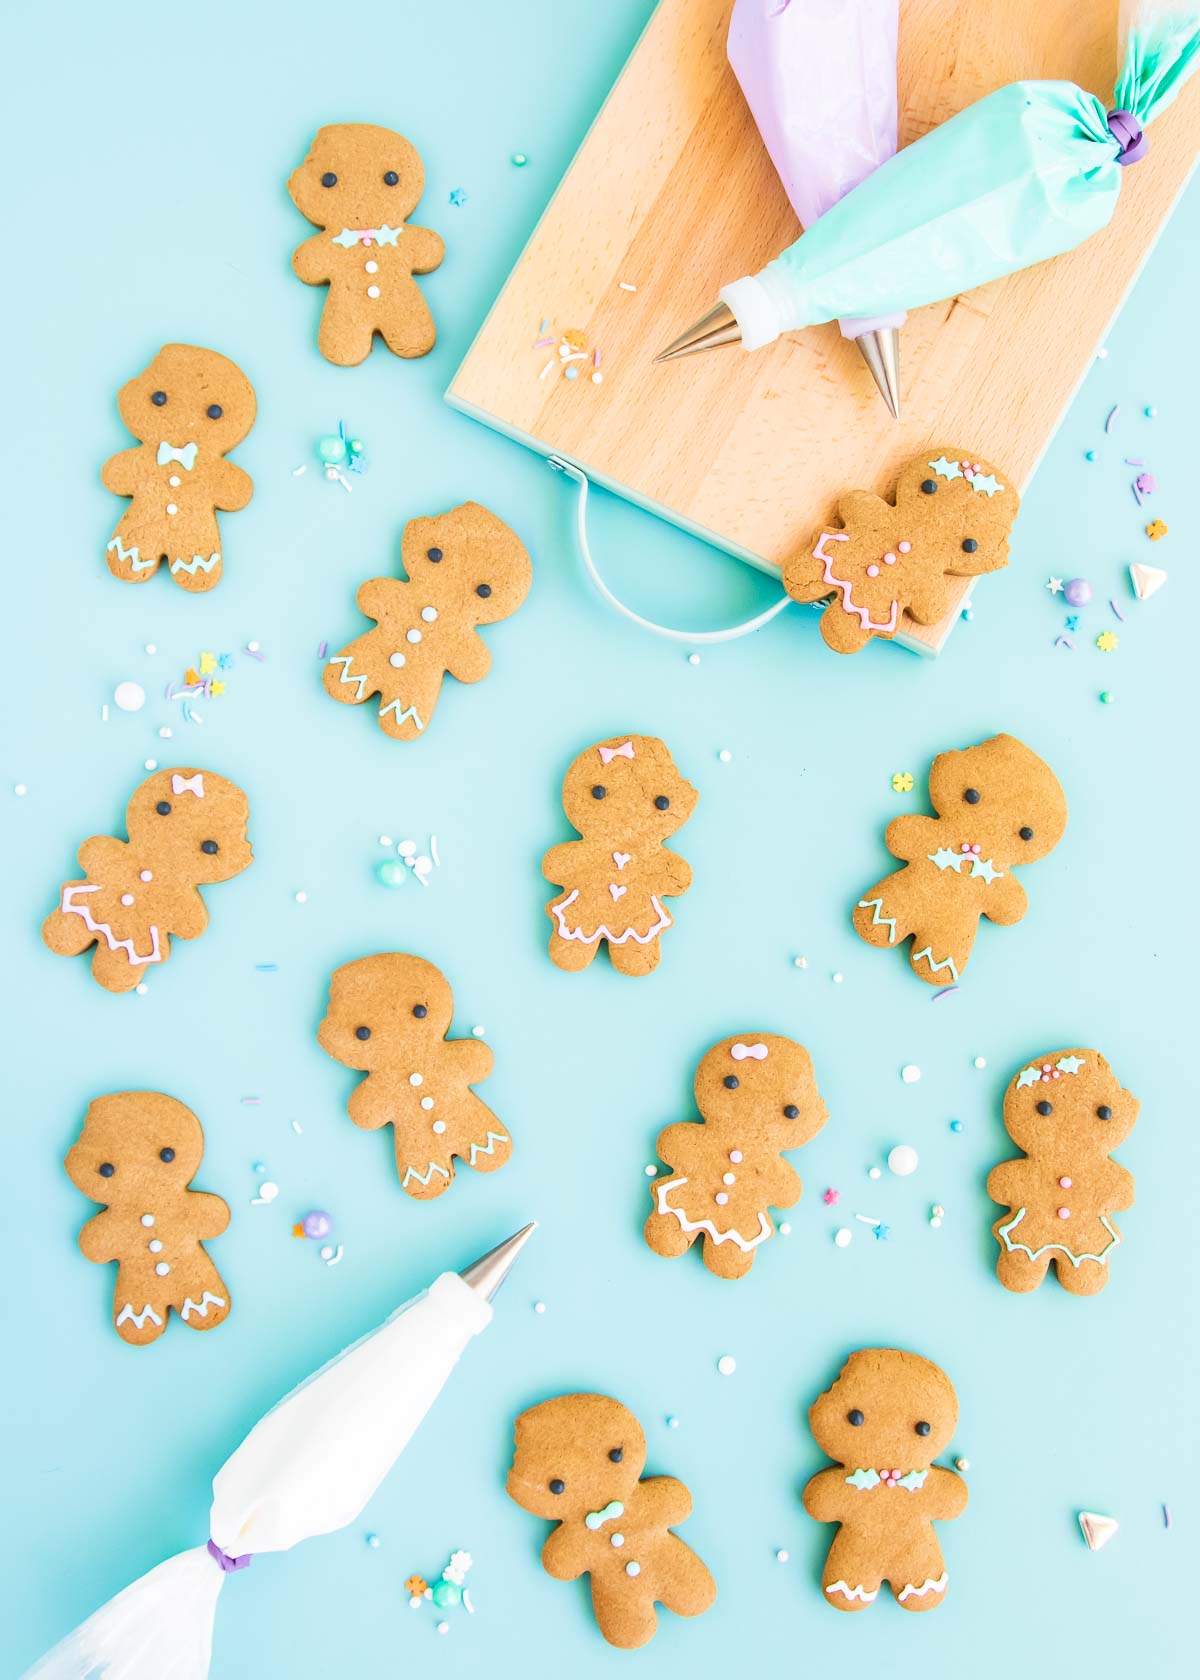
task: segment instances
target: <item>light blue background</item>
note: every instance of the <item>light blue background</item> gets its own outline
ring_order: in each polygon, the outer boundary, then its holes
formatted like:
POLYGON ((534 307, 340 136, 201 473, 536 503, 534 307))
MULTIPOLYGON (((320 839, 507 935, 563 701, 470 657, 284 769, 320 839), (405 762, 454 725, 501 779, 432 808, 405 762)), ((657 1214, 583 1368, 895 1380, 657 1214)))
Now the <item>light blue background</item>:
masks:
MULTIPOLYGON (((645 19, 647 0, 511 0, 508 5, 93 6, 75 3, 9 18, 5 699, 6 1277, 3 1662, 9 1675, 162 1556, 205 1539, 208 1480, 266 1406, 443 1268, 460 1266, 533 1215, 543 1223, 488 1330, 361 1522, 229 1582, 218 1610, 213 1676, 596 1675, 632 1670, 874 1672, 900 1676, 1182 1672, 1195 1628, 1197 1096, 1192 968, 1195 829, 1195 259, 1200 197, 1187 195, 1028 494, 1009 571, 978 586, 975 615, 934 664, 882 646, 842 661, 827 653, 808 613, 688 664, 682 650, 632 632, 588 593, 572 558, 570 490, 535 457, 445 408, 442 391, 645 19), (884 1342, 923 1351, 956 1382, 972 1504, 943 1534, 953 1586, 932 1620, 883 1602, 852 1620, 823 1605, 818 1574, 831 1533, 802 1514, 797 1490, 821 1464, 804 1413, 852 1348, 884 1342), (616 1393, 645 1423, 652 1469, 683 1477, 696 1503, 683 1533, 715 1571, 721 1598, 701 1625, 664 1615, 648 1652, 618 1657, 596 1633, 584 1587, 553 1583, 538 1565, 544 1527, 505 1498, 512 1418, 530 1402, 578 1386, 616 1393), (1001 729, 1026 739, 1058 770, 1072 806, 1066 841, 1026 875, 1032 909, 1018 929, 983 928, 965 988, 936 1003, 903 962, 855 940, 847 907, 885 868, 884 823, 921 802, 930 757, 1001 729), (810 1046, 832 1119, 796 1161, 808 1187, 790 1238, 771 1243, 740 1287, 653 1256, 640 1238, 657 1129, 688 1114, 695 1061, 721 1035, 755 1029, 788 1032, 810 1046), (461 1031, 483 1022, 498 1062, 482 1094, 513 1128, 513 1164, 421 1207, 399 1193, 388 1136, 356 1132, 343 1108, 354 1079, 314 1042, 333 966, 390 947, 422 952, 452 979, 461 1031), (128 1087, 163 1088, 194 1106, 207 1131, 200 1186, 226 1195, 234 1221, 212 1250, 236 1301, 227 1327, 131 1350, 110 1329, 111 1270, 86 1264, 74 1239, 90 1208, 60 1168, 92 1095, 128 1087), (1077 1042, 1102 1048, 1144 1106, 1122 1156, 1138 1183, 1110 1287, 1100 1299, 1007 1295, 996 1282, 985 1174, 1010 1149, 998 1119, 1002 1086, 1025 1058, 1077 1042), (208 894, 212 927, 135 996, 112 997, 41 946, 37 928, 85 835, 115 831, 146 757, 218 767, 250 792, 254 868, 208 894), (322 693, 316 647, 357 636, 356 584, 395 565, 402 521, 473 496, 511 520, 534 554, 535 588, 517 617, 488 631, 494 674, 476 691, 448 684, 427 742, 406 748, 322 693), (625 728, 663 735, 702 799, 676 843, 696 873, 653 979, 561 974, 547 961, 541 853, 565 837, 558 782, 582 745, 625 728), (224 519, 227 572, 213 595, 115 585, 101 553, 120 507, 98 482, 102 459, 128 444, 114 392, 171 338, 219 347, 254 380, 260 420, 235 457, 256 480, 251 507, 224 519), (448 259, 423 285, 441 330, 432 356, 336 370, 314 348, 322 296, 290 275, 290 250, 309 232, 283 190, 317 126, 328 120, 381 121, 414 139, 429 175, 417 220, 445 233, 448 259), (202 650, 233 650, 259 640, 194 727, 157 696, 202 650), (436 1575, 456 1546, 474 1553, 475 1618, 409 1612, 404 1578, 436 1575), (380 832, 424 842, 434 831, 444 862, 431 887, 386 892, 373 880, 380 832), (319 477, 311 446, 342 417, 368 441, 373 465, 350 496, 319 477), (1097 592, 1072 652, 1052 648, 1066 609, 1041 588, 1047 574, 1089 576, 1097 592), (346 1259, 332 1271, 288 1227, 314 1204, 332 1212, 346 1259), (1171 536, 1148 544, 1124 455, 1147 459, 1171 536), (869 1182, 866 1170, 902 1139, 921 1151, 915 1177, 869 1182), (1167 591, 1138 606, 1124 577, 1135 557, 1170 568, 1167 591), (1102 1555, 1083 1548, 1077 1509, 1112 1512, 1122 1530, 1102 1555), (147 685, 145 711, 99 717, 122 678, 147 685), (260 1158, 282 1190, 273 1207, 250 1207, 260 1158), (874 1243, 854 1211, 887 1219, 892 1242, 874 1243), (919 790, 897 798, 889 777, 907 768, 919 790)), ((770 583, 633 510, 598 497, 594 522, 609 571, 645 611, 712 626, 766 604, 770 583)))

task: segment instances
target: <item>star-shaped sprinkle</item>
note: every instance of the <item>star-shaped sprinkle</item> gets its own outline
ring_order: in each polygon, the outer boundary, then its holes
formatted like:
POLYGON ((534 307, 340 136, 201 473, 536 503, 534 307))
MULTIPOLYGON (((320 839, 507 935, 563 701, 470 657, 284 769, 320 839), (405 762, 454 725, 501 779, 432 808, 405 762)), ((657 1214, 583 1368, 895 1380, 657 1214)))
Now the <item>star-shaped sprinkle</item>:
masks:
POLYGON ((210 695, 217 696, 223 694, 227 685, 222 681, 213 681, 210 686, 210 695))
POLYGON ((193 668, 189 668, 185 673, 184 683, 188 686, 193 686, 199 683, 199 673, 193 668))
POLYGON ((1107 630, 1100 633, 1096 639, 1096 647, 1101 651, 1106 652, 1114 650, 1118 645, 1118 638, 1116 634, 1107 630))
POLYGON ((222 653, 218 658, 218 667, 224 670, 232 668, 234 664, 234 660, 232 655, 228 653, 222 653))
POLYGON ((1075 632, 1079 629, 1080 615, 1076 614, 1066 616, 1065 627, 1068 631, 1075 632))
POLYGON ((928 463, 938 476, 950 480, 963 477, 962 469, 960 463, 956 461, 951 462, 944 456, 928 463))
POLYGON ((977 858, 973 860, 971 874, 973 878, 980 878, 989 884, 996 879, 1001 877, 1003 873, 995 868, 990 859, 977 858))
POLYGON ((1061 578, 1057 578, 1051 575, 1044 586, 1053 596, 1064 591, 1064 583, 1061 578))
POLYGON ((1005 488, 992 474, 976 474, 972 478, 972 487, 975 492, 985 494, 990 498, 1005 488))
POLYGON ((199 659, 199 670, 202 675, 210 674, 217 668, 215 656, 211 653, 207 652, 201 652, 199 659))
POLYGON ((1055 1065, 1059 1071, 1070 1074, 1076 1074, 1085 1064, 1083 1058, 1071 1056, 1067 1056, 1059 1059, 1055 1065))
POLYGON ((881 1222, 873 1227, 873 1233, 875 1240, 880 1241, 890 1240, 891 1232, 889 1226, 881 1222))
POLYGON ((462 188, 454 188, 449 195, 449 201, 452 206, 460 207, 467 202, 467 194, 462 188))
POLYGON ((832 1206, 837 1204, 840 1199, 840 1192, 831 1187, 824 1191, 822 1199, 826 1206, 832 1206))

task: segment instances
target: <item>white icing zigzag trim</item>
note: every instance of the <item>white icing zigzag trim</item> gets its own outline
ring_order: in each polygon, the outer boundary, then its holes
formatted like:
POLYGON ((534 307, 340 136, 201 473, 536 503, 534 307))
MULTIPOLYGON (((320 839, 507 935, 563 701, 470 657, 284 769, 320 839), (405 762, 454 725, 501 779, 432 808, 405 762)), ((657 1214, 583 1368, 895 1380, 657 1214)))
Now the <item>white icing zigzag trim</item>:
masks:
POLYGON ((161 1328, 163 1321, 150 1305, 146 1304, 140 1313, 135 1312, 131 1304, 127 1303, 122 1309, 115 1322, 117 1329, 126 1321, 132 1321, 139 1330, 143 1327, 144 1322, 148 1318, 157 1326, 161 1328))
POLYGON ((941 1593, 945 1591, 948 1583, 948 1574, 944 1572, 938 1579, 926 1579, 921 1586, 906 1585, 898 1596, 898 1601, 902 1603, 911 1596, 923 1597, 932 1592, 941 1593))
POLYGON ((474 1143, 470 1144, 469 1165, 474 1166, 478 1154, 494 1154, 494 1145, 498 1142, 511 1142, 510 1138, 506 1135, 493 1132, 489 1129, 486 1134, 487 1140, 483 1146, 474 1143))
POLYGON ((611 932, 605 923, 601 923, 593 933, 587 934, 581 929, 569 929, 564 920, 564 912, 579 896, 579 889, 573 889, 568 896, 559 903, 551 907, 559 935, 568 941, 572 940, 588 944, 598 943, 602 939, 606 939, 610 945, 624 943, 631 939, 639 945, 645 945, 673 924, 671 919, 655 895, 651 895, 650 900, 658 919, 646 934, 640 934, 631 927, 619 934, 611 932))
POLYGON ((450 1173, 446 1168, 437 1163, 431 1161, 427 1172, 423 1174, 412 1166, 408 1167, 402 1179, 402 1189, 406 1187, 410 1178, 414 1178, 424 1186, 428 1186, 435 1171, 449 1181, 450 1173))
POLYGON ((931 972, 935 974, 941 970, 948 969, 956 985, 960 983, 960 977, 953 959, 949 957, 940 961, 933 958, 931 946, 928 945, 919 952, 914 952, 911 961, 914 966, 919 962, 923 960, 927 961, 931 972))
POLYGON ((201 1303, 197 1303, 187 1296, 181 1310, 181 1318, 186 1322, 192 1310, 206 1318, 209 1304, 222 1309, 227 1304, 225 1300, 207 1291, 203 1292, 201 1303))
POLYGON ((357 676, 351 675, 349 669, 351 662, 351 655, 334 656, 327 662, 331 665, 341 665, 343 668, 338 680, 340 684, 355 683, 357 686, 356 701, 363 701, 363 689, 368 679, 365 673, 357 676))
POLYGON ((768 1217, 760 1210, 758 1215, 760 1227, 759 1232, 752 1238, 746 1239, 735 1229, 718 1231, 709 1217, 695 1222, 690 1220, 682 1210, 667 1203, 666 1196, 673 1189, 687 1184, 687 1178, 675 1178, 666 1183, 657 1185, 656 1190, 659 1214, 674 1216, 685 1233, 701 1231, 706 1233, 717 1246, 726 1241, 733 1241, 742 1252, 748 1253, 773 1234, 773 1228, 768 1217))
POLYGON ((1100 1222, 1113 1240, 1098 1254, 1084 1254, 1077 1257, 1065 1245, 1058 1243, 1046 1243, 1035 1252, 1026 1244, 1010 1241, 1010 1234, 1026 1215, 1027 1208, 1022 1207, 1011 1221, 998 1227, 998 1233, 1008 1251, 1023 1251, 1033 1261, 1045 1254, 1055 1252, 1063 1254, 1070 1260, 1072 1267, 1076 1269, 1086 1260, 1091 1260, 1103 1265, 1107 1264, 1109 1251, 1121 1242, 1120 1236, 1105 1214, 1100 1215, 1100 1222))
POLYGON ((199 554, 195 554, 190 561, 180 557, 171 561, 170 570, 173 574, 184 571, 194 576, 198 569, 208 573, 220 562, 221 557, 219 552, 214 552, 207 559, 199 554))
POLYGON ((896 935, 896 923, 895 918, 881 916, 882 906, 882 898, 875 899, 859 901, 858 908, 864 908, 873 907, 872 925, 887 925, 890 929, 889 944, 895 943, 896 935))
POLYGON ((80 916, 90 932, 102 934, 110 951, 124 950, 131 965, 155 963, 163 960, 159 945, 157 926, 151 925, 150 930, 152 949, 148 955, 143 956, 135 953, 133 936, 126 939, 116 939, 109 924, 95 921, 86 905, 78 905, 73 902, 73 895, 101 891, 98 885, 75 884, 64 887, 61 906, 62 912, 80 916))
POLYGON ((143 560, 139 558, 139 549, 137 544, 126 550, 119 537, 115 536, 106 544, 106 553, 112 551, 115 547, 120 562, 129 564, 134 571, 144 571, 157 565, 158 561, 154 558, 143 560))
MULTIPOLYGON (((396 713, 396 720, 398 725, 410 719, 414 721, 419 732, 423 730, 424 725, 415 707, 411 706, 401 710, 399 698, 385 705, 381 705, 379 714, 381 718, 389 711, 396 713)), ((360 688, 359 698, 361 698, 361 685, 365 678, 359 678, 360 688)), ((343 676, 340 681, 354 680, 343 676)))
POLYGON ((826 1594, 840 1593, 849 1601, 858 1600, 865 1604, 870 1604, 878 1597, 879 1589, 868 1591, 861 1586, 851 1587, 843 1580, 838 1581, 823 1588, 826 1594))

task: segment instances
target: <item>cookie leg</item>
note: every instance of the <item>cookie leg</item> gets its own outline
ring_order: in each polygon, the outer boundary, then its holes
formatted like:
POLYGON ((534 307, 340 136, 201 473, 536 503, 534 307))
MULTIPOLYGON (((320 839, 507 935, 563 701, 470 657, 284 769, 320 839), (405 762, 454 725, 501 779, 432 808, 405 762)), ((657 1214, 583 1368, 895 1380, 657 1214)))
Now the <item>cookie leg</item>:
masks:
POLYGON ((859 1611, 868 1607, 878 1596, 882 1580, 881 1571, 869 1559, 860 1540, 851 1540, 842 1529, 831 1544, 822 1577, 823 1592, 828 1602, 841 1611, 859 1611))
POLYGON ((105 989, 115 993, 124 993, 133 990, 145 977, 145 965, 134 965, 130 963, 125 950, 111 951, 103 941, 97 943, 92 959, 91 968, 93 978, 105 989))
POLYGON ((1075 1267, 1069 1261, 1053 1256, 1058 1281, 1068 1292, 1078 1295, 1092 1295, 1100 1292, 1107 1285, 1109 1274, 1107 1265, 1091 1260, 1085 1260, 1075 1267))
POLYGON ((223 567, 219 546, 219 536, 214 533, 214 545, 205 552, 184 556, 177 556, 168 563, 167 570, 173 582, 187 592, 202 593, 213 589, 221 579, 223 567))
POLYGON ((593 962, 598 949, 598 942, 588 943, 581 940, 570 940, 565 938, 555 930, 551 935, 549 953, 554 964, 562 970, 571 972, 584 970, 593 962))
POLYGON ((617 1578, 611 1582, 600 1583, 594 1575, 592 1581, 593 1608, 597 1623, 606 1641, 620 1649, 633 1649, 644 1645, 655 1635, 657 1618, 653 1601, 638 1585, 634 1577, 617 1578))
POLYGON ((202 1253, 202 1264, 192 1267, 187 1274, 184 1297, 176 1306, 182 1322, 197 1331, 214 1328, 228 1317, 230 1310, 229 1291, 213 1263, 202 1253))
POLYGON ((631 941, 609 945, 609 955, 612 966, 617 972, 631 976, 643 976, 652 972, 658 965, 661 954, 660 940, 657 936, 642 945, 631 941))
POLYGON ((55 910, 45 920, 42 926, 42 939, 49 949, 57 954, 70 955, 79 955, 94 942, 96 935, 88 929, 82 916, 55 910))
POLYGON ((716 1276, 732 1280, 740 1279, 749 1272, 754 1262, 755 1250, 745 1251, 729 1240, 719 1245, 710 1240, 706 1235, 703 1239, 703 1259, 708 1270, 716 1276))
POLYGON ((872 633, 862 627, 858 619, 845 611, 841 606, 840 597, 830 602, 821 615, 820 624, 822 637, 832 650, 845 655, 859 652, 872 638, 872 633))
POLYGON ((852 919, 856 933, 868 944, 877 947, 893 946, 906 938, 911 930, 900 893, 896 890, 895 876, 890 876, 861 896, 854 909, 852 919))
POLYGON ((164 1332, 169 1310, 166 1302, 161 1299, 149 1302, 144 1299, 127 1299, 123 1289, 123 1280, 119 1272, 113 1312, 114 1326, 121 1339, 132 1345, 146 1345, 158 1339, 164 1332))
POLYGON ((379 329, 389 349, 399 357, 408 358, 423 356, 432 349, 436 340, 436 331, 431 313, 417 286, 404 287, 402 299, 403 307, 387 314, 380 320, 379 329))
POLYGON ((675 1614, 683 1616, 696 1616, 710 1608, 717 1596, 716 1582, 698 1555, 675 1534, 667 1534, 660 1602, 675 1614))
POLYGON ((946 1596, 948 1577, 940 1547, 935 1539, 906 1548, 903 1554, 893 1559, 887 1573, 893 1595, 900 1607, 908 1611, 919 1612, 936 1608, 946 1596))
POLYGON ((997 1273, 999 1280, 1006 1289, 1016 1293, 1027 1293, 1039 1287, 1046 1275, 1049 1263, 1048 1257, 1035 1260, 1022 1252, 1002 1250, 997 1261, 997 1273))
POLYGON ((687 1252, 694 1240, 695 1234, 684 1231, 675 1218, 668 1214, 661 1214, 656 1210, 649 1215, 644 1225, 644 1236, 648 1246, 661 1257, 676 1258, 687 1252))
POLYGON ((331 290, 323 308, 318 337, 318 347, 324 358, 335 365, 348 366, 360 365, 370 355, 374 333, 373 323, 362 321, 353 308, 351 308, 331 290))

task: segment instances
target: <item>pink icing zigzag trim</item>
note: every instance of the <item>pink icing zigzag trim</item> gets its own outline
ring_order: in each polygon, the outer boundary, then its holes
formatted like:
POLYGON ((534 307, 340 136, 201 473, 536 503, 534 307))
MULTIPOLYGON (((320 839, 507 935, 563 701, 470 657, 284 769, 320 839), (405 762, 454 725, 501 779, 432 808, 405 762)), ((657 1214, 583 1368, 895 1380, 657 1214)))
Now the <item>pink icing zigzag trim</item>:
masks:
POLYGON ((824 564, 823 581, 841 591, 844 610, 858 617, 861 627, 865 629, 890 633, 895 631, 898 620, 898 602, 893 599, 890 618, 886 623, 874 622, 869 615, 869 609, 854 604, 852 600, 852 587, 849 582, 836 578, 832 572, 832 557, 824 552, 824 545, 829 540, 850 541, 848 533, 823 532, 812 555, 824 564))
POLYGON ((110 951, 124 950, 131 965, 155 963, 162 961, 157 926, 151 925, 150 930, 152 949, 148 955, 142 956, 136 953, 132 936, 126 939, 116 939, 109 924, 95 921, 86 905, 79 905, 72 902, 73 895, 101 891, 98 885, 75 884, 64 887, 61 906, 62 912, 78 915, 83 919, 88 931, 103 935, 110 951))
POLYGON ((580 928, 568 928, 563 919, 563 913, 579 896, 579 889, 573 889, 569 895, 559 903, 550 907, 558 925, 557 932, 565 939, 590 944, 605 938, 610 944, 622 944, 631 939, 639 945, 647 944, 660 933, 672 925, 672 920, 661 905, 657 897, 652 894, 650 900, 658 919, 646 934, 639 933, 631 927, 620 933, 611 932, 606 924, 601 923, 593 933, 586 933, 580 928))

